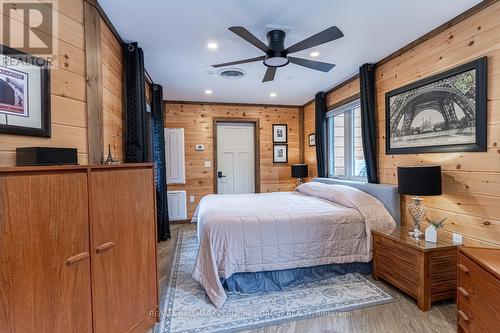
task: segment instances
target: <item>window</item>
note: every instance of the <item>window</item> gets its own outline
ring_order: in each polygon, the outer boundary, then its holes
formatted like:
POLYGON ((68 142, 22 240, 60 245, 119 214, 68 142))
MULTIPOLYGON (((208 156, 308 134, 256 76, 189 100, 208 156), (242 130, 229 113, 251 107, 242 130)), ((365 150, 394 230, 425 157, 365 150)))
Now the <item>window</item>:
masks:
POLYGON ((360 102, 357 100, 332 110, 327 113, 328 156, 328 176, 334 178, 339 178, 353 180, 366 180, 366 170, 363 152, 361 130, 361 121, 360 102))

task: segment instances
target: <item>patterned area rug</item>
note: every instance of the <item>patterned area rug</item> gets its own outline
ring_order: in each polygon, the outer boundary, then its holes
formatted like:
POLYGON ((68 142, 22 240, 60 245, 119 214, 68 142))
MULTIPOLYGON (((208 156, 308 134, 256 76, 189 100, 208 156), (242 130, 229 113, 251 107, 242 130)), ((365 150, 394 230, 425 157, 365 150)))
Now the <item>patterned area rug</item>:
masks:
POLYGON ((284 291, 253 294, 228 294, 228 298, 222 309, 217 309, 213 306, 202 287, 191 276, 192 270, 197 252, 196 232, 192 231, 186 232, 180 230, 177 242, 174 261, 169 281, 163 293, 160 309, 160 322, 155 328, 155 333, 204 332, 232 332, 267 326, 318 316, 341 316, 343 312, 351 310, 396 301, 393 297, 375 285, 359 274, 349 274, 290 288, 284 291))

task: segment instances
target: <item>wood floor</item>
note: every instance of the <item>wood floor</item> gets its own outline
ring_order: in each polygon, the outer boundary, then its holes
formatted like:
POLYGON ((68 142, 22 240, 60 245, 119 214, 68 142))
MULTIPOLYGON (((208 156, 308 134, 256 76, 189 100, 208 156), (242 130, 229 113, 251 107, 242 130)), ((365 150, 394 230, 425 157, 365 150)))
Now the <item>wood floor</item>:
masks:
MULTIPOLYGON (((251 331, 262 333, 301 332, 347 332, 351 333, 360 332, 376 332, 385 333, 394 332, 401 333, 406 332, 410 333, 417 332, 456 332, 456 305, 451 301, 437 303, 427 312, 423 312, 418 309, 415 301, 397 290, 382 282, 375 281, 375 283, 397 297, 399 301, 393 303, 375 306, 343 313, 336 317, 321 317, 281 324, 251 331)), ((171 259, 179 230, 195 230, 195 225, 191 224, 171 224, 172 239, 159 243, 158 253, 160 292, 164 289, 168 281, 171 259)))

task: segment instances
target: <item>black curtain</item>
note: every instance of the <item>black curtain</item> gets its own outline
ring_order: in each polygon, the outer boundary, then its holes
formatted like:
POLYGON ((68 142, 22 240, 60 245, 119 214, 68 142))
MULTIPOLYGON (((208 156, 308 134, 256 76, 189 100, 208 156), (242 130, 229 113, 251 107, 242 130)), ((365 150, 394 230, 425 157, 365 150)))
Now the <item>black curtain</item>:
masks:
POLYGON ((320 92, 315 95, 315 131, 316 149, 317 165, 318 177, 327 177, 327 148, 326 117, 326 95, 324 92, 320 92))
POLYGON ((125 156, 125 162, 130 163, 134 163, 147 162, 149 153, 148 133, 148 129, 146 111, 145 84, 144 58, 142 49, 138 47, 137 42, 124 45, 125 88, 125 156))
POLYGON ((152 143, 153 149, 152 153, 155 164, 155 179, 157 202, 157 216, 158 238, 159 241, 167 240, 170 236, 167 197, 166 172, 165 147, 164 124, 163 89, 161 85, 153 84, 152 87, 152 103, 151 107, 152 119, 152 143))
POLYGON ((363 148, 366 167, 367 179, 369 183, 379 183, 377 169, 376 143, 377 139, 377 123, 376 119, 375 88, 375 64, 365 64, 359 69, 360 91, 361 121, 362 137, 363 148))

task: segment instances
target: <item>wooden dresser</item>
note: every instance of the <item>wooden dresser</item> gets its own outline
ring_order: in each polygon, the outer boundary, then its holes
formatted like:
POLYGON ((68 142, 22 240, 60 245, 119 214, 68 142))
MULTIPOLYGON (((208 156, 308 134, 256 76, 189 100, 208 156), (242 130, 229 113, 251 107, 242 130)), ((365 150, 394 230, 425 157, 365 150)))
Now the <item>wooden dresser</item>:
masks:
POLYGON ((132 164, 128 165, 104 166, 17 167, 0 169, 0 332, 19 333, 65 333, 72 332, 117 333, 132 332, 143 333, 155 323, 156 318, 149 313, 158 309, 157 271, 156 264, 156 219, 154 177, 152 164, 132 164))
POLYGON ((458 332, 468 332, 472 333, 477 332, 484 333, 500 331, 500 249, 474 248, 460 247, 459 251, 458 268, 458 283, 457 302, 458 316, 457 320, 458 324, 458 332))
POLYGON ((432 302, 456 297, 456 274, 457 248, 450 243, 442 241, 435 243, 426 242, 422 239, 416 240, 408 235, 409 229, 402 227, 383 231, 372 231, 373 239, 373 276, 376 280, 381 278, 407 293, 418 301, 418 307, 423 311, 429 310, 432 302))

